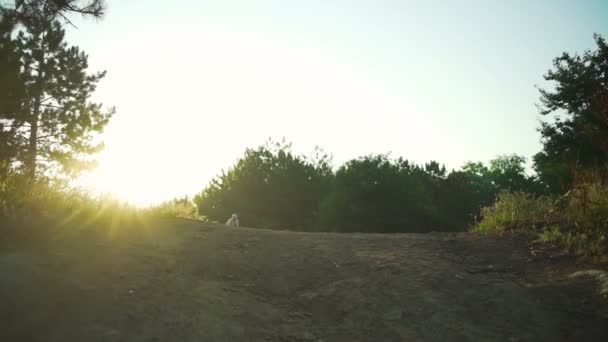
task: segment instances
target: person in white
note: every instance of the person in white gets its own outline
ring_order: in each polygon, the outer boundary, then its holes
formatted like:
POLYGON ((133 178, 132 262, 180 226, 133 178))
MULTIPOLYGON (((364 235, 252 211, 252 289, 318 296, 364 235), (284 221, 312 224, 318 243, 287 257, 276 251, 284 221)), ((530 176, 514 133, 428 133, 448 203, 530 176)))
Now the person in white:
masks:
POLYGON ((232 214, 232 215, 225 224, 228 226, 237 227, 239 227, 239 220, 237 214, 232 214))

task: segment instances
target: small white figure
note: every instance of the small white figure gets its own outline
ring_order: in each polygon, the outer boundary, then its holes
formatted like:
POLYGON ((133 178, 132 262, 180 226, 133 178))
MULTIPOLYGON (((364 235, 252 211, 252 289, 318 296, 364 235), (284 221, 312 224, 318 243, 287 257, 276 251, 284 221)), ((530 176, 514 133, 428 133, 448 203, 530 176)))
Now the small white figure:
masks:
POLYGON ((237 214, 232 214, 232 215, 225 224, 228 226, 237 227, 239 227, 239 220, 237 214))

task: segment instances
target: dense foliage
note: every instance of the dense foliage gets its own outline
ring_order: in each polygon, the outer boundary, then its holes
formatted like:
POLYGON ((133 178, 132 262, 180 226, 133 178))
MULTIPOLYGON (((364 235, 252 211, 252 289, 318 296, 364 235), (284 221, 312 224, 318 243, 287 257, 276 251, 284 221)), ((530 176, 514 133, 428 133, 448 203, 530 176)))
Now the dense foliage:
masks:
POLYGON ((386 155, 372 155, 349 161, 333 172, 328 158, 323 154, 312 159, 292 154, 289 145, 274 144, 248 150, 235 166, 214 179, 194 200, 198 207, 200 215, 222 223, 233 213, 238 213, 244 225, 279 229, 337 231, 390 232, 461 231, 467 229, 483 206, 489 204, 499 191, 512 189, 534 191, 538 186, 535 180, 524 174, 524 158, 517 156, 502 156, 492 161, 487 166, 481 163, 469 163, 461 170, 447 173, 445 167, 434 161, 421 167, 401 158, 393 160, 386 155))
POLYGON ((291 228, 305 230, 312 229, 318 220, 318 207, 322 198, 328 193, 332 175, 327 156, 320 154, 311 159, 298 156, 291 152, 289 144, 268 144, 255 149, 249 149, 234 167, 212 180, 205 190, 194 198, 200 214, 212 220, 223 222, 233 213, 238 213, 241 220, 251 226, 271 228, 291 228))
POLYGON ((424 172, 421 168, 401 159, 393 161, 382 155, 377 155, 362 158, 348 162, 337 171, 330 195, 323 202, 321 206, 321 226, 326 229, 341 231, 352 231, 371 232, 375 231, 396 232, 406 229, 429 229, 434 215, 434 208, 431 188, 434 176, 424 172))
POLYGON ((603 37, 594 35, 598 50, 592 51, 585 51, 582 55, 565 53, 554 60, 552 69, 545 75, 545 79, 553 83, 552 91, 541 89, 541 114, 552 117, 553 121, 544 121, 540 130, 544 149, 534 157, 535 168, 543 182, 555 193, 566 191, 572 183, 575 169, 591 169, 604 167, 608 161, 608 45, 603 37))

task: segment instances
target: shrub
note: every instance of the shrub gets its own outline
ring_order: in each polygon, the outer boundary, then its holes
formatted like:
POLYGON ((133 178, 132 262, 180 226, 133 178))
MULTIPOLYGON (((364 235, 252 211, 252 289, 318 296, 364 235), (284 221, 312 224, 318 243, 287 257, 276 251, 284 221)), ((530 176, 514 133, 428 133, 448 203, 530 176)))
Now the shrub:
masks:
POLYGON ((546 216, 551 210, 553 203, 552 199, 546 196, 535 196, 531 194, 520 192, 513 193, 509 192, 500 192, 494 204, 481 210, 482 220, 472 229, 479 232, 486 231, 499 231, 514 230, 535 231, 544 226, 546 220, 546 216))
POLYGON ((330 193, 323 201, 320 206, 320 226, 326 230, 331 229, 342 232, 382 232, 386 233, 409 232, 426 232, 438 226, 433 218, 438 216, 438 211, 433 202, 433 181, 438 179, 427 173, 420 167, 402 159, 393 160, 386 155, 371 155, 348 162, 337 170, 330 193))
POLYGON ((472 229, 477 232, 494 231, 503 232, 507 230, 533 232, 537 234, 539 242, 557 245, 574 254, 597 255, 604 254, 608 249, 608 184, 604 173, 596 172, 576 173, 573 187, 564 195, 556 199, 544 196, 537 197, 524 193, 501 193, 493 205, 482 209, 482 220, 472 229))
POLYGON ((608 226, 608 185, 604 174, 597 172, 575 174, 575 183, 571 190, 557 200, 552 211, 548 216, 548 223, 556 223, 560 230, 562 237, 556 238, 556 242, 562 245, 570 251, 579 254, 602 254, 607 250, 608 226))
POLYGON ((193 198, 199 213, 214 221, 225 222, 233 213, 237 213, 243 224, 250 227, 261 227, 273 229, 313 230, 318 219, 319 204, 329 191, 332 175, 329 158, 320 150, 314 158, 308 158, 292 153, 290 144, 269 142, 266 146, 246 150, 244 155, 233 167, 212 180, 207 187, 193 198))

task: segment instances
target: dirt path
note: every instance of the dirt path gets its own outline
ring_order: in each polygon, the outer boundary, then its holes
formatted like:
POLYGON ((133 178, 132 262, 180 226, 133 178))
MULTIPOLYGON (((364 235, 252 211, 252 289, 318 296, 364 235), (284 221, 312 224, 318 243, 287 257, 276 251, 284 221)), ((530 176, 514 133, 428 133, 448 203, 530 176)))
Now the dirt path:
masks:
POLYGON ((457 234, 364 235, 360 234, 311 234, 217 227, 189 221, 167 220, 139 227, 56 231, 50 240, 11 248, 0 252, 0 341, 444 341, 608 341, 608 308, 605 300, 596 295, 596 284, 590 279, 569 279, 564 277, 570 270, 582 267, 569 260, 531 257, 522 241, 457 234))

